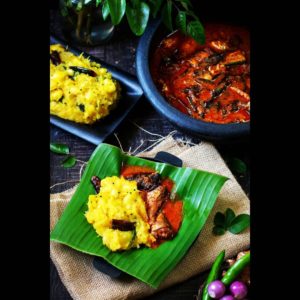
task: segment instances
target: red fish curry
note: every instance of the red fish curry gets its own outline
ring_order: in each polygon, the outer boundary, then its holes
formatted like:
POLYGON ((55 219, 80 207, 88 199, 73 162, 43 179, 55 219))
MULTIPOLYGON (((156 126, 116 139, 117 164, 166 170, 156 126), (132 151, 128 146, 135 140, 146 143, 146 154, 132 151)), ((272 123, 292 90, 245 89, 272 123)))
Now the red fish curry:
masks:
POLYGON ((191 38, 177 31, 166 37, 155 50, 150 63, 152 76, 156 85, 161 93, 172 106, 184 113, 192 117, 203 121, 223 124, 245 122, 250 121, 250 44, 249 33, 245 28, 228 25, 209 24, 205 25, 206 41, 204 45, 200 45, 191 38))

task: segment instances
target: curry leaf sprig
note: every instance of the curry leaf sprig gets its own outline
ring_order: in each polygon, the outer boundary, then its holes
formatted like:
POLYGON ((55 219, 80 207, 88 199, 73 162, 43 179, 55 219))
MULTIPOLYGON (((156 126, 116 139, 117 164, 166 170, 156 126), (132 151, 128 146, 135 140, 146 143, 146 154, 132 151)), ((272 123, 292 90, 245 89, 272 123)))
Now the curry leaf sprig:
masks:
POLYGON ((50 143, 50 150, 55 153, 60 154, 64 154, 68 155, 70 151, 69 152, 69 148, 68 146, 64 144, 54 143, 50 143))
POLYGON ((213 233, 216 235, 223 235, 227 230, 232 233, 234 234, 238 234, 240 233, 250 226, 250 216, 247 214, 241 214, 237 216, 235 214, 233 210, 229 208, 228 207, 224 214, 220 212, 217 212, 214 218, 214 222, 213 233))
POLYGON ((205 31, 199 19, 193 11, 193 7, 190 0, 113 0, 96 0, 96 4, 98 7, 101 3, 102 16, 105 21, 110 16, 113 24, 118 25, 124 19, 125 14, 130 28, 135 35, 139 36, 143 34, 147 26, 150 15, 154 18, 160 15, 166 27, 171 31, 172 31, 176 28, 181 30, 184 34, 191 36, 198 42, 202 44, 205 43, 205 31))
POLYGON ((53 153, 65 155, 65 158, 62 160, 61 165, 65 168, 70 168, 74 166, 76 164, 77 160, 74 155, 71 155, 70 152, 69 148, 67 145, 58 143, 50 143, 50 149, 53 153))

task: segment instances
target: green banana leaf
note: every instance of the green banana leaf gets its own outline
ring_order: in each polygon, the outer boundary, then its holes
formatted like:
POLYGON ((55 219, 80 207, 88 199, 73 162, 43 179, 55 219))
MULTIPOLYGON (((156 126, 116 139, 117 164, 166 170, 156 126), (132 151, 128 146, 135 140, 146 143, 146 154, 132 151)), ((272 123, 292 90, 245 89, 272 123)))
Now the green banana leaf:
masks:
POLYGON ((169 273, 185 255, 203 227, 213 207, 219 192, 228 178, 215 174, 189 168, 179 168, 163 163, 159 163, 126 155, 117 147, 102 143, 96 148, 89 161, 81 181, 70 202, 50 235, 50 240, 67 245, 77 250, 88 254, 102 257, 114 266, 148 284, 156 289, 169 273), (155 249, 144 247, 121 252, 113 252, 103 245, 102 240, 96 233, 91 224, 88 223, 84 215, 87 210, 88 195, 96 193, 90 181, 91 177, 95 175, 104 178, 108 176, 119 175, 122 164, 148 166, 153 168, 163 176, 171 178, 175 183, 175 191, 183 201, 183 221, 179 231, 173 240, 165 242, 155 249))

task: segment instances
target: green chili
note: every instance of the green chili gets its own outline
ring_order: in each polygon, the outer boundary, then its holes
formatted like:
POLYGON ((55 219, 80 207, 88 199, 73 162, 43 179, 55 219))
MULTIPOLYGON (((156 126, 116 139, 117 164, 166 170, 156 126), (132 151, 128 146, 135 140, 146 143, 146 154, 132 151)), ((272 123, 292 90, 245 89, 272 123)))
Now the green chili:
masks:
POLYGON ((202 296, 202 300, 208 300, 212 298, 210 297, 209 297, 207 289, 209 284, 213 281, 218 279, 220 275, 221 267, 224 260, 225 254, 225 250, 221 251, 223 252, 220 252, 213 264, 204 286, 202 296))
POLYGON ((243 270, 250 262, 250 252, 248 252, 238 260, 229 268, 224 276, 221 281, 227 286, 231 284, 243 270))

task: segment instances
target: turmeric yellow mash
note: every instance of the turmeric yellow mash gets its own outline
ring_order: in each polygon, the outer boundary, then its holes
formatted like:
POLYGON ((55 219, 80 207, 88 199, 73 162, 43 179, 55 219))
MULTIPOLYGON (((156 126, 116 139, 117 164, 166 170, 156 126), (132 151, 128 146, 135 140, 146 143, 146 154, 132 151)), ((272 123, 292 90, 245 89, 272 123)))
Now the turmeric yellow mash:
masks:
POLYGON ((115 106, 120 97, 120 86, 116 80, 112 79, 112 75, 104 68, 95 62, 92 62, 81 55, 77 56, 67 50, 62 46, 58 44, 50 46, 50 113, 59 117, 80 123, 91 124, 100 119, 108 115, 115 106))
POLYGON ((127 180, 122 177, 112 176, 101 180, 101 185, 100 192, 96 195, 90 195, 88 202, 88 209, 85 215, 88 221, 102 238, 103 244, 113 251, 122 250, 126 250, 132 248, 139 248, 142 244, 150 247, 151 242, 155 241, 155 239, 149 232, 150 226, 147 222, 147 213, 145 204, 138 190, 136 181, 131 181, 127 180), (113 229, 114 222, 117 224, 121 222, 128 225, 132 225, 132 228, 127 228, 113 229))

